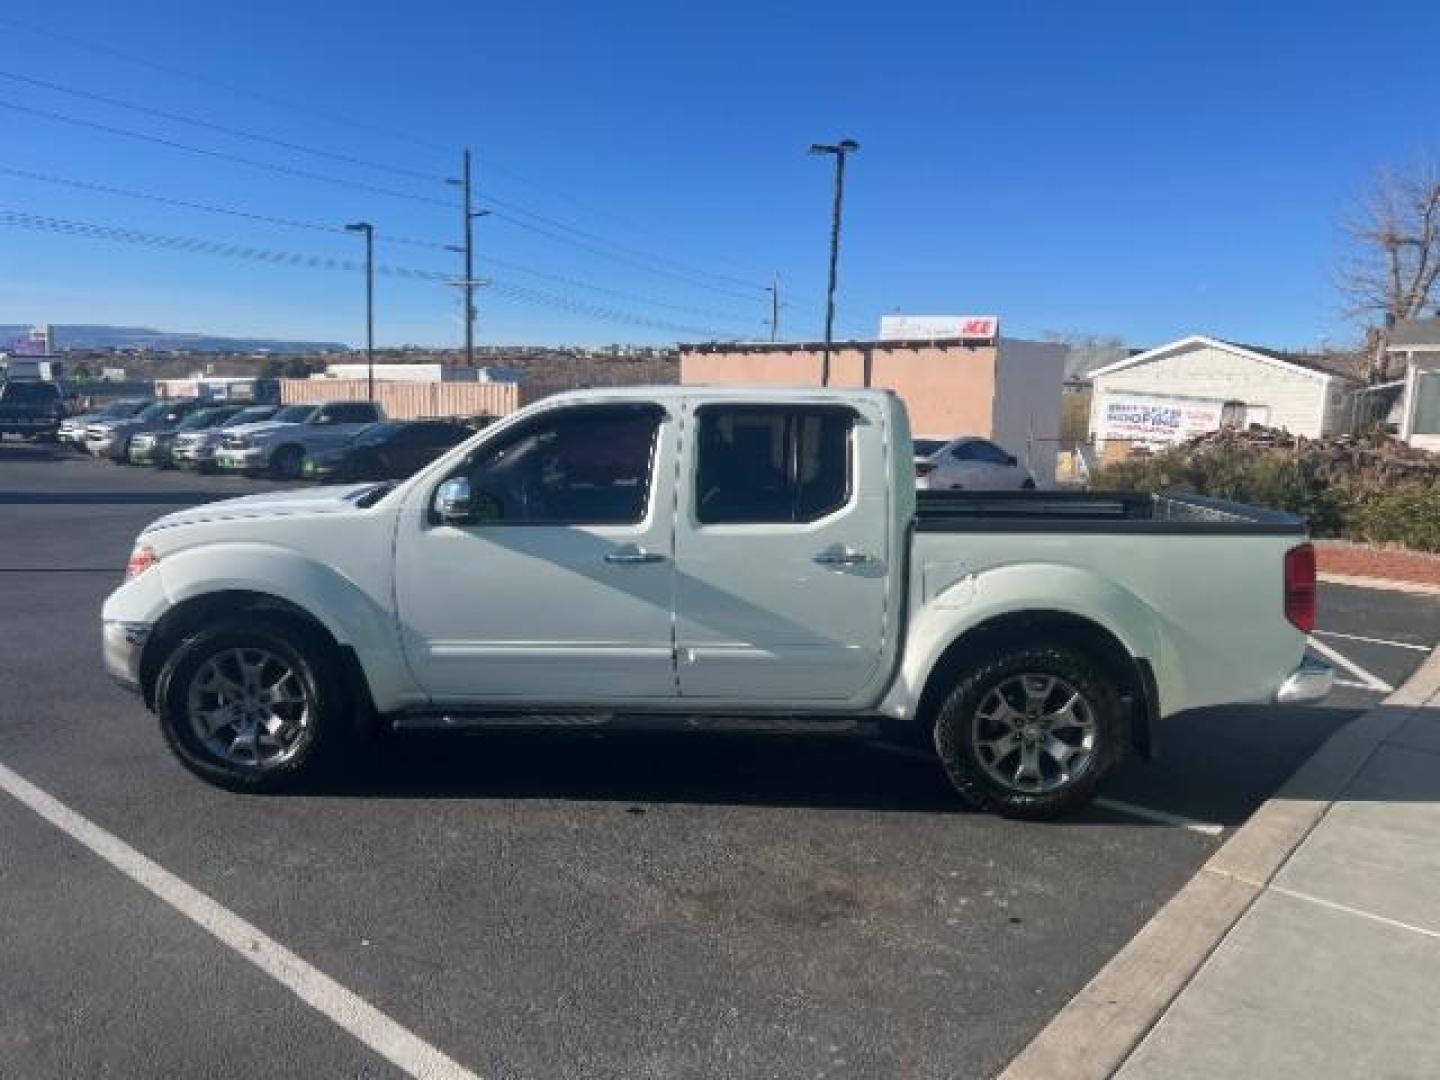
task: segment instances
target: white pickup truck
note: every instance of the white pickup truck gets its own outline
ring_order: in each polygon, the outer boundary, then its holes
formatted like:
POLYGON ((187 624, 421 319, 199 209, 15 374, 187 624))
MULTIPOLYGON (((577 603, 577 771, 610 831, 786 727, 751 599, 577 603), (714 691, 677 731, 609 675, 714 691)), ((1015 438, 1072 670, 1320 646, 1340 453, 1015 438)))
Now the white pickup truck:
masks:
POLYGON ((1127 753, 1154 754, 1158 721, 1181 710, 1228 703, 1319 700, 1331 689, 1331 671, 1303 659, 1316 601, 1313 554, 1298 518, 1240 505, 1138 494, 916 492, 907 414, 888 392, 670 387, 589 391, 552 397, 484 430, 406 481, 252 495, 163 516, 140 534, 123 583, 103 605, 104 659, 111 674, 143 695, 179 760, 206 780, 244 790, 275 790, 333 765, 360 736, 417 727, 576 722, 731 729, 770 721, 788 731, 866 730, 934 749, 961 796, 1018 817, 1050 817, 1081 804, 1127 753))

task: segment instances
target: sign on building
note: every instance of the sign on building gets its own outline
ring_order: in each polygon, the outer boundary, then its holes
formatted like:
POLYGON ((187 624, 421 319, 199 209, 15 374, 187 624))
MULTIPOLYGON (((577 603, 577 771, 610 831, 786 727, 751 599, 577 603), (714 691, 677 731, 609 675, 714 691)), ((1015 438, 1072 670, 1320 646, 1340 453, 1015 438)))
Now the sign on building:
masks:
POLYGON ((994 340, 998 335, 998 317, 990 316, 881 316, 879 340, 930 340, 953 339, 981 341, 994 340))
POLYGON ((1127 394, 1106 396, 1100 415, 1100 431, 1095 433, 1100 440, 1113 439, 1130 440, 1151 444, 1167 444, 1178 443, 1199 434, 1216 430, 1221 427, 1224 403, 1219 401, 1127 394))

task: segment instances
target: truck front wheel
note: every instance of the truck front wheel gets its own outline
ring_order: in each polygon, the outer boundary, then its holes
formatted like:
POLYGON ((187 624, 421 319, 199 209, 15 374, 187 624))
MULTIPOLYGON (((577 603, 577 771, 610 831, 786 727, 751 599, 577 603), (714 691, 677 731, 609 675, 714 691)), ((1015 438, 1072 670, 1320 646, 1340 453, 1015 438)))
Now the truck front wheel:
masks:
POLYGON ((1037 820, 1056 818, 1089 802, 1106 773, 1124 756, 1127 734, 1124 704, 1119 690, 1101 663, 1070 645, 1016 645, 996 651, 977 667, 963 673, 939 709, 934 730, 935 747, 954 787, 967 801, 1010 817, 1037 820))
POLYGON ((167 744, 186 767, 207 781, 232 790, 256 792, 281 790, 315 777, 334 754, 346 731, 344 683, 330 647, 317 632, 291 620, 254 616, 244 619, 227 620, 183 638, 163 664, 156 686, 156 712, 167 744))

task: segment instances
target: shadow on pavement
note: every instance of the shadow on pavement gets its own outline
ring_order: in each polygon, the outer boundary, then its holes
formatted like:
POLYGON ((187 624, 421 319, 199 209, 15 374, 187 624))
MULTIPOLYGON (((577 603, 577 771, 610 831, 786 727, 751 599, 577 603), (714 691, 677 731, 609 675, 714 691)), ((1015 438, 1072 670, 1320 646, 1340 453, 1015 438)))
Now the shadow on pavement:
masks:
MULTIPOLYGON (((619 801, 635 804, 641 813, 647 802, 857 809, 916 813, 966 813, 968 808, 952 790, 938 763, 917 752, 891 750, 857 738, 703 732, 656 733, 609 730, 493 730, 402 734, 386 738, 378 751, 344 776, 305 793, 376 798, 481 798, 619 801)), ((1356 710, 1253 707, 1202 711, 1168 720, 1161 758, 1154 762, 1130 761, 1105 783, 1101 795, 1227 827, 1243 822, 1336 730, 1356 714, 1356 710)), ((1068 822, 1143 825, 1144 819, 1093 807, 1068 822)))
POLYGON ((219 500, 254 492, 246 491, 152 490, 143 491, 38 491, 34 492, 0 491, 0 505, 189 505, 219 500))

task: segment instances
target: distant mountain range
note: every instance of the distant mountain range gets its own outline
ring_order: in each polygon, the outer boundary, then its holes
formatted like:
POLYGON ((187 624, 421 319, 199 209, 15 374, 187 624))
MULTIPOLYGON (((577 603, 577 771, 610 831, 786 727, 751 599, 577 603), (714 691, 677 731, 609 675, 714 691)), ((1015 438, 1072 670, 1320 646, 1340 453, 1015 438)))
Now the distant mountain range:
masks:
MULTIPOLYGON (((226 353, 248 353, 264 351, 272 353, 308 353, 324 351, 345 351, 348 347, 342 343, 332 342, 214 336, 202 334, 168 332, 147 328, 92 324, 53 324, 56 349, 100 349, 113 348, 226 353)), ((0 324, 0 351, 8 343, 27 334, 32 327, 20 324, 0 324)))

